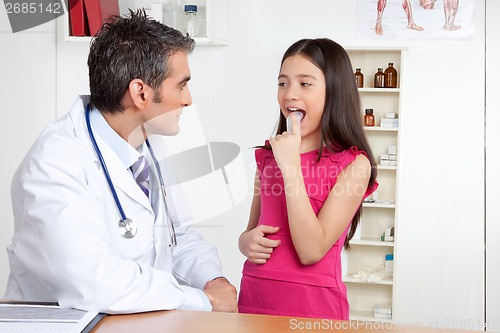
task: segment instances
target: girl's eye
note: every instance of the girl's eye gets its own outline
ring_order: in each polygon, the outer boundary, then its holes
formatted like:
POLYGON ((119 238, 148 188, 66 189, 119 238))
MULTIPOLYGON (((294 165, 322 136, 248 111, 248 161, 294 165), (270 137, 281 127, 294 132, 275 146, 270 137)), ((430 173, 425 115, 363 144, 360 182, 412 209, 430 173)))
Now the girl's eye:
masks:
POLYGON ((288 84, 284 82, 283 82, 279 82, 278 85, 280 87, 284 87, 288 84))
POLYGON ((301 85, 305 87, 307 87, 311 86, 311 84, 306 82, 302 82, 301 85))

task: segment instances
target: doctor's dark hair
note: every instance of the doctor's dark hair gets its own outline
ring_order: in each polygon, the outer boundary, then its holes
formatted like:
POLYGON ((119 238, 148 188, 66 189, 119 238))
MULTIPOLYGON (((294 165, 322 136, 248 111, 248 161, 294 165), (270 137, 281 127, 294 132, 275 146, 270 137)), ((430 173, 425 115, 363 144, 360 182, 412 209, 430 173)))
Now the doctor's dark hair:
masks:
POLYGON ((88 59, 89 76, 91 97, 90 98, 91 106, 105 112, 123 111, 122 99, 128 88, 130 81, 134 79, 141 79, 155 91, 155 102, 160 102, 159 90, 161 84, 168 76, 170 72, 169 63, 169 57, 179 51, 190 53, 194 50, 195 44, 193 39, 183 35, 177 30, 162 24, 148 17, 143 9, 134 12, 130 10, 130 14, 122 17, 116 16, 102 26, 96 36, 92 39, 88 59))
MULTIPOLYGON (((334 151, 341 151, 354 146, 365 151, 371 165, 371 173, 368 187, 374 186, 377 174, 377 169, 375 160, 364 131, 361 120, 361 109, 359 95, 353 74, 353 68, 349 57, 344 48, 337 43, 326 38, 318 39, 302 39, 291 45, 284 54, 281 63, 281 67, 286 59, 298 54, 307 58, 323 72, 326 85, 326 97, 321 122, 321 137, 322 145, 318 154, 318 160, 322 155, 322 149, 330 149, 334 151)), ((361 205, 352 220, 349 232, 344 243, 344 248, 349 249, 349 242, 353 237, 359 222, 362 211, 361 205)), ((276 133, 283 133, 286 129, 286 119, 281 111, 276 133)))

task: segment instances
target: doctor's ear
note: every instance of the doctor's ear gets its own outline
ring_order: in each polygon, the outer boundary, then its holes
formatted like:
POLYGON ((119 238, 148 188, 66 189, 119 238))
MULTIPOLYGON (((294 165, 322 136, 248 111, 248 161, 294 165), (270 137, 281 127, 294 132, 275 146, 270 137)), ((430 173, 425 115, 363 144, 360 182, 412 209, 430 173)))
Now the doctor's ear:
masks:
POLYGON ((147 96, 150 92, 148 91, 151 90, 142 80, 138 79, 133 79, 129 84, 129 92, 132 99, 136 107, 140 109, 144 108, 147 100, 147 96))

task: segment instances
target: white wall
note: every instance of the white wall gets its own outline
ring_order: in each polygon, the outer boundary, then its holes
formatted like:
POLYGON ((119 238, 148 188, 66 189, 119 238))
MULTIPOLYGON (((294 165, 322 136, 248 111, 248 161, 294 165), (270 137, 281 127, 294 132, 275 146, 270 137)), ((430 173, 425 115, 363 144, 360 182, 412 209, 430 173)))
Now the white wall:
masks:
POLYGON ((402 146, 404 157, 400 164, 399 242, 397 264, 396 305, 404 308, 398 320, 445 327, 463 319, 472 321, 474 328, 480 328, 483 316, 483 280, 484 170, 484 86, 484 63, 481 43, 452 43, 445 46, 431 45, 412 48, 407 66, 406 80, 404 126, 406 132, 402 133, 402 146))
MULTIPOLYGON (((395 291, 396 321, 445 327, 455 320, 471 320, 473 328, 481 328, 484 315, 483 298, 484 153, 484 16, 484 0, 478 0, 475 41, 466 42, 381 42, 376 45, 409 46, 405 69, 404 120, 402 139, 399 215, 401 248, 398 253, 395 291)), ((229 1, 229 45, 222 47, 197 47, 190 60, 193 77, 190 86, 207 138, 211 141, 229 141, 241 145, 247 166, 248 184, 251 189, 254 169, 253 150, 248 148, 261 143, 269 137, 277 118, 276 81, 280 59, 286 47, 299 38, 327 36, 347 46, 365 45, 355 39, 356 1, 330 0, 305 1, 301 0, 249 1, 229 1)), ((239 284, 243 259, 237 248, 237 236, 246 227, 251 195, 232 211, 196 227, 211 242, 218 246, 227 276, 235 285, 239 284)), ((57 53, 57 115, 65 113, 77 94, 88 92, 86 64, 88 44, 63 42, 58 36, 57 53)), ((28 110, 30 116, 40 114, 38 104, 50 107, 55 103, 52 98, 38 103, 27 101, 19 91, 16 99, 22 101, 23 109, 15 100, 7 110, 28 110)), ((11 220, 7 176, 1 185, 2 224, 11 220)), ((11 151, 20 157, 37 131, 32 128, 22 145, 11 151)), ((12 229, 2 227, 3 246, 12 229)), ((12 127, 4 140, 10 139, 18 127, 12 127)), ((4 282, 7 264, 3 260, 1 266, 4 282)), ((39 92, 30 83, 27 93, 39 92)), ((17 80, 18 88, 24 88, 26 81, 17 80)), ((54 60, 55 56, 48 49, 46 58, 54 60)), ((41 69, 32 64, 29 71, 41 69)), ((12 96, 1 96, 6 100, 12 96)))
POLYGON ((500 112, 498 112, 500 103, 500 96, 498 88, 498 78, 500 78, 500 44, 500 22, 498 18, 500 14, 500 1, 488 1, 486 7, 487 11, 486 22, 486 39, 487 43, 486 58, 487 71, 486 76, 486 180, 487 184, 486 189, 487 196, 486 207, 486 234, 487 250, 486 265, 487 269, 486 280, 486 288, 487 294, 486 301, 488 330, 500 332, 500 262, 497 257, 500 252, 500 211, 499 207, 500 197, 500 171, 500 155, 499 151, 500 143, 500 132, 497 128, 500 123, 500 112))
POLYGON ((11 29, 4 5, 0 5, 0 93, 2 125, 0 136, 3 154, 1 160, 0 179, 0 298, 2 297, 7 280, 9 269, 5 247, 9 244, 14 231, 10 195, 10 184, 13 173, 28 149, 45 124, 55 118, 55 72, 56 68, 55 45, 55 23, 51 22, 29 30, 13 34, 11 29))

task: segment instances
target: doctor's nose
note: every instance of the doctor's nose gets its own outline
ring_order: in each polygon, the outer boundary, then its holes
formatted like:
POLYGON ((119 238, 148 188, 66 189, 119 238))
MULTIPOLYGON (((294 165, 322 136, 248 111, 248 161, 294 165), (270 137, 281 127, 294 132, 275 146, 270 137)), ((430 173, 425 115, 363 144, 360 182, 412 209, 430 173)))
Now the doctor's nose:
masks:
POLYGON ((190 91, 188 86, 186 86, 183 92, 182 99, 181 104, 182 102, 182 105, 186 107, 186 106, 190 106, 192 103, 192 99, 190 91))

